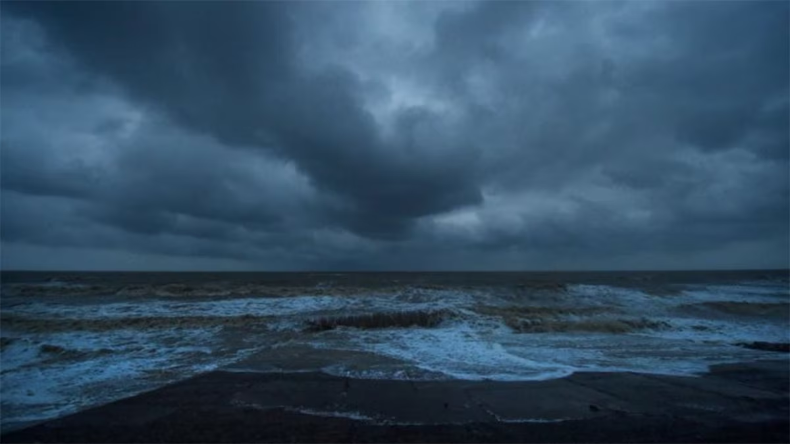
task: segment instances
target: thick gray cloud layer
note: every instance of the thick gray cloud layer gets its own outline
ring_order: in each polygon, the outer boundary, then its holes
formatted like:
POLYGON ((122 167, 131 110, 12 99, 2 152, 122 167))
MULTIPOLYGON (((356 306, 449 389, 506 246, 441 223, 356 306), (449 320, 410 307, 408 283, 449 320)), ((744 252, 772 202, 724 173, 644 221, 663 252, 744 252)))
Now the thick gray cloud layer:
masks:
POLYGON ((688 2, 52 2, 2 2, 2 177, 3 268, 356 269, 548 269, 788 267, 790 110, 787 2, 688 2))

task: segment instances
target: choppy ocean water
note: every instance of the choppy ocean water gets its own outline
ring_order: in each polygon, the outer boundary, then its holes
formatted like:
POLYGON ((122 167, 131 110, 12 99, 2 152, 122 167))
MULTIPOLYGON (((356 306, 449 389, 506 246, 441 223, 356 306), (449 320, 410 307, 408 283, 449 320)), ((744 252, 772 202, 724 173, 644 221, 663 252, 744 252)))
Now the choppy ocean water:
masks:
POLYGON ((249 371, 318 371, 355 378, 536 380, 562 377, 577 371, 632 371, 671 374, 700 374, 713 364, 778 357, 770 352, 745 348, 738 344, 760 341, 790 343, 790 294, 787 271, 755 271, 751 272, 615 273, 54 273, 4 273, 0 301, 1 336, 0 369, 2 424, 10 424, 49 418, 122 398, 206 371, 221 368, 249 371))

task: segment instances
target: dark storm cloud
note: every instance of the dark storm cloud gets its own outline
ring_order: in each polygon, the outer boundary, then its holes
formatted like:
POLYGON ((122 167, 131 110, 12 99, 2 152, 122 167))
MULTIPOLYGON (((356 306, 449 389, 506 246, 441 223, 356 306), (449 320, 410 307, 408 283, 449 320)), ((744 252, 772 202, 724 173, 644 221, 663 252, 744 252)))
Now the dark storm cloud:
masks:
POLYGON ((20 8, 20 15, 30 14, 43 24, 68 50, 87 65, 119 82, 132 95, 164 108, 174 119, 229 144, 269 148, 292 160, 321 188, 325 188, 350 201, 349 225, 369 235, 401 231, 412 218, 443 211, 480 199, 474 185, 458 179, 466 171, 459 162, 446 164, 442 158, 433 166, 386 146, 378 136, 373 119, 361 108, 356 92, 359 86, 355 78, 341 69, 310 76, 299 72, 291 55, 299 49, 290 31, 286 5, 274 2, 194 3, 161 2, 92 4, 80 3, 49 3, 20 8))
POLYGON ((217 258, 220 267, 335 268, 561 268, 745 266, 788 266, 788 91, 788 4, 781 2, 416 2, 412 3, 144 2, 3 2, 2 56, 2 236, 20 258, 41 253, 30 245, 124 251, 137 255, 217 258))
MULTIPOLYGON (((657 105, 667 108, 666 113, 673 113, 678 136, 702 149, 726 149, 739 142, 751 133, 769 132, 781 142, 786 142, 788 114, 787 87, 790 66, 786 63, 790 49, 788 37, 788 5, 780 2, 749 5, 731 1, 714 8, 707 8, 695 2, 690 2, 681 8, 666 9, 659 18, 668 25, 663 31, 667 38, 684 42, 684 44, 666 55, 668 60, 657 63, 644 64, 636 74, 643 79, 642 88, 648 88, 656 93, 669 91, 657 105), (772 97, 780 103, 769 104, 772 97)), ((787 156, 787 144, 777 143, 765 154, 787 156)))

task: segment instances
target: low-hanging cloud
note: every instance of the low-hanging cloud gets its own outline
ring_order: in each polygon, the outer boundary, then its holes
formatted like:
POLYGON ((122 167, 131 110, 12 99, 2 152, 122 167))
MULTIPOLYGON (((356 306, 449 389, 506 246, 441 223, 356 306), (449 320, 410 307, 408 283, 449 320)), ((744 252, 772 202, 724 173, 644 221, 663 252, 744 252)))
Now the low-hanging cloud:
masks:
POLYGON ((789 205, 788 5, 781 2, 587 2, 307 3, 263 2, 119 2, 3 2, 2 7, 2 231, 4 268, 50 266, 56 256, 68 267, 95 267, 97 257, 113 257, 107 267, 140 268, 146 262, 172 268, 275 269, 483 269, 788 267, 789 205), (44 250, 52 253, 46 261, 35 260, 44 250))

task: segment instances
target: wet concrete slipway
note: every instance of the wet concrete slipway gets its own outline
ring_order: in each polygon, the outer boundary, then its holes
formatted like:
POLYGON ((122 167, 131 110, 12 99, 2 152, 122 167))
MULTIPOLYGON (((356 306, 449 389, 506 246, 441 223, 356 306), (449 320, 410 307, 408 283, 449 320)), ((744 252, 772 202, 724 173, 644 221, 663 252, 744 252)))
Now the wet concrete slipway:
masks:
POLYGON ((323 356, 313 350, 300 369, 286 368, 295 357, 254 356, 242 362, 139 395, 4 434, 2 442, 788 442, 790 438, 787 355, 766 352, 766 357, 781 358, 747 363, 715 365, 703 376, 679 376, 626 372, 577 372, 567 377, 538 381, 397 380, 351 379, 310 370, 336 358, 329 353, 323 356))

